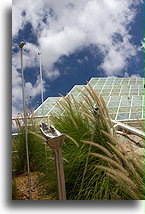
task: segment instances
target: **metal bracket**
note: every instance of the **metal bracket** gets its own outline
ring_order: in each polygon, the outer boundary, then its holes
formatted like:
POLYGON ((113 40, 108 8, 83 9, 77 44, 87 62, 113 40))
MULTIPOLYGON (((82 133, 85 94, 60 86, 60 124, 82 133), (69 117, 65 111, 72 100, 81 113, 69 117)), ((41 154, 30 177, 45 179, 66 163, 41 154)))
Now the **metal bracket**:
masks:
POLYGON ((49 130, 48 126, 44 123, 41 123, 40 125, 40 129, 43 135, 46 139, 46 142, 54 152, 55 156, 56 170, 57 178, 58 190, 58 194, 59 200, 66 200, 66 192, 65 185, 64 170, 63 165, 62 150, 62 146, 64 142, 65 135, 61 133, 51 125, 49 130))

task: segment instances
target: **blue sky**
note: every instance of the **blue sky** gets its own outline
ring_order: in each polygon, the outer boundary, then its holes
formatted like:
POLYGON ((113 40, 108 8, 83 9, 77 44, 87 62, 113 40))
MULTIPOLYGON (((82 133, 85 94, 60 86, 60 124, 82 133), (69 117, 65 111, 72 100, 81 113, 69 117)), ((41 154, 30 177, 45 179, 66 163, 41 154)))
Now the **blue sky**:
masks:
POLYGON ((12 90, 13 98, 13 116, 22 110, 21 101, 22 100, 21 89, 20 55, 18 46, 21 41, 27 42, 24 49, 24 64, 25 86, 25 97, 29 108, 38 107, 37 100, 41 105, 39 66, 39 62, 38 51, 42 50, 42 63, 44 86, 45 91, 44 96, 45 100, 49 96, 57 96, 60 94, 66 95, 75 84, 85 84, 92 77, 104 77, 108 76, 127 77, 143 77, 143 51, 142 47, 143 35, 143 21, 144 6, 141 0, 90 0, 79 0, 75 3, 71 0, 62 0, 58 2, 57 0, 44 0, 40 1, 36 0, 29 0, 27 5, 24 0, 13 0, 13 21, 12 25, 13 47, 12 57, 13 79, 13 86, 12 90), (32 96, 31 102, 29 96, 32 96))

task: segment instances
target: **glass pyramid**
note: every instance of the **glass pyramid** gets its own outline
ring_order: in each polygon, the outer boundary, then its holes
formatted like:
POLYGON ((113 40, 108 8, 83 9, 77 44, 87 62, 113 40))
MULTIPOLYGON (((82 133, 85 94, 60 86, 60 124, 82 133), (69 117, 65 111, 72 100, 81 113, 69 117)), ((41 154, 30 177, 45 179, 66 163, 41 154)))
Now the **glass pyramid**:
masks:
MULTIPOLYGON (((111 119, 119 121, 126 120, 138 120, 143 119, 143 115, 144 95, 144 82, 143 78, 121 78, 110 77, 106 78, 91 78, 89 82, 94 89, 98 94, 102 95, 106 103, 108 110, 111 119)), ((58 101, 63 98, 59 97, 49 97, 44 101, 43 105, 44 111, 44 116, 49 116, 51 112, 52 113, 55 114, 55 113, 59 113, 59 110, 57 106, 57 101, 58 101)), ((85 89, 84 85, 75 85, 68 94, 70 94, 74 96, 76 100, 80 100, 83 96, 82 92, 85 92, 86 89, 85 89)), ((42 105, 40 105, 35 111, 35 115, 38 116, 42 116, 42 105)))

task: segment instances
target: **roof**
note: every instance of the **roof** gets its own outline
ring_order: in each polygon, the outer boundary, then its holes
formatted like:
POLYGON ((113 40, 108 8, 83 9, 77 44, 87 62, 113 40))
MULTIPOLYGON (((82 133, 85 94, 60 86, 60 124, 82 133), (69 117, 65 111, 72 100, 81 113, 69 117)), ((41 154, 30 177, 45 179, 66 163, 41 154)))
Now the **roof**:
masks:
MULTIPOLYGON (((110 117, 114 120, 126 120, 143 119, 144 89, 144 82, 143 78, 117 78, 115 77, 99 78, 94 77, 90 79, 89 83, 99 95, 102 95, 106 103, 110 117)), ((57 101, 58 101, 63 98, 59 97, 49 97, 43 102, 44 114, 45 116, 49 116, 51 112, 52 113, 56 114, 60 112, 59 108, 57 106, 57 101)), ((83 96, 82 92, 85 92, 86 89, 85 89, 84 85, 75 85, 68 94, 70 94, 74 96, 76 100, 80 100, 83 96)), ((35 111, 35 115, 38 116, 42 116, 42 103, 35 111)))

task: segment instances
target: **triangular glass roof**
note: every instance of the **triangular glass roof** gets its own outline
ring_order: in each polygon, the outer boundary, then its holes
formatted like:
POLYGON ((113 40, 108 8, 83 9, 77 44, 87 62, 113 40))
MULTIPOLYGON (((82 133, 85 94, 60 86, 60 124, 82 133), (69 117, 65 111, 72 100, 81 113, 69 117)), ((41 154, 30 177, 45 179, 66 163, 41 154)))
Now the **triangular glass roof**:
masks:
MULTIPOLYGON (((143 115, 144 95, 144 82, 143 78, 121 78, 109 77, 107 78, 92 78, 89 82, 98 94, 102 95, 106 103, 110 117, 114 120, 126 120, 143 119, 143 115)), ((54 114, 59 112, 59 110, 57 106, 57 101, 58 101, 63 98, 59 97, 49 97, 43 102, 44 113, 45 117, 50 115, 50 113, 54 113, 54 114)), ((68 94, 73 95, 77 100, 81 99, 83 95, 82 92, 86 90, 85 89, 84 85, 75 85, 68 94)), ((42 105, 40 105, 35 111, 35 115, 38 116, 42 116, 42 105)))

